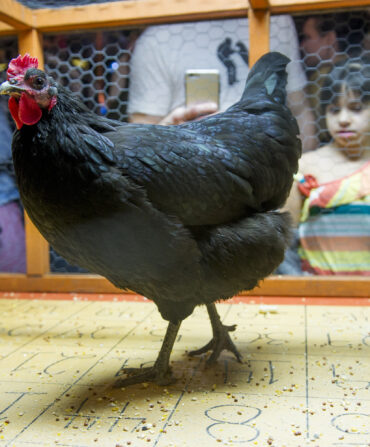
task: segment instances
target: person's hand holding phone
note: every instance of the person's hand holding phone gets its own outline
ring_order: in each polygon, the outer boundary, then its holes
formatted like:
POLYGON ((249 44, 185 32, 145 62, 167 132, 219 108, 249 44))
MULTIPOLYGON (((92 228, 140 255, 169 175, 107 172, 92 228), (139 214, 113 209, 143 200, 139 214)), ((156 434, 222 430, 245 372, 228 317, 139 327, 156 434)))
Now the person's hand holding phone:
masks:
POLYGON ((159 122, 160 125, 172 125, 181 124, 188 121, 192 121, 208 115, 216 113, 218 110, 218 105, 214 102, 206 102, 202 103, 193 104, 188 106, 179 107, 175 109, 159 122))

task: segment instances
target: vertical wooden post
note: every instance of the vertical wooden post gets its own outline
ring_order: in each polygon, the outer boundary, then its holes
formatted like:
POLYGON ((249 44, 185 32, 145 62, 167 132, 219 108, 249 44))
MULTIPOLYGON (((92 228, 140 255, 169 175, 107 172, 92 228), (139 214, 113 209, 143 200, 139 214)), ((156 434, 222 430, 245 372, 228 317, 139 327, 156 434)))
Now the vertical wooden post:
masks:
POLYGON ((269 51, 270 45, 270 13, 268 9, 254 9, 251 1, 250 6, 248 10, 249 26, 249 64, 251 68, 257 60, 264 54, 269 51))
MULTIPOLYGON (((50 271, 49 249, 49 245, 33 224, 25 212, 26 253, 27 269, 27 276, 41 276, 50 271)), ((35 28, 19 33, 18 38, 18 45, 19 53, 23 55, 28 52, 33 57, 37 57, 39 62, 39 68, 43 69, 44 63, 42 44, 42 36, 35 28)))
POLYGON ((42 35, 38 30, 34 29, 30 29, 19 33, 18 36, 18 45, 19 53, 23 55, 28 52, 32 57, 37 57, 39 62, 39 68, 43 69, 44 63, 43 51, 42 46, 42 35))

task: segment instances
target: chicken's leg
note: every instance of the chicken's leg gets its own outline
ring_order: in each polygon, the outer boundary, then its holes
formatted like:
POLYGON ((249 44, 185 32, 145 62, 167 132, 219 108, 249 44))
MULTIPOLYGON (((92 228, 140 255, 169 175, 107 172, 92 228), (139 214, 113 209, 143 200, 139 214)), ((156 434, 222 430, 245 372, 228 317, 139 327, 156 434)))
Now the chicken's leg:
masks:
POLYGON ((207 304, 207 309, 210 319, 213 333, 213 337, 211 341, 203 347, 197 350, 189 352, 189 355, 193 356, 202 354, 210 350, 214 351, 213 352, 207 361, 207 365, 210 365, 216 362, 223 349, 226 349, 232 352, 240 363, 242 362, 242 357, 231 338, 229 332, 235 331, 237 325, 227 326, 222 324, 221 320, 216 308, 215 304, 207 304))
POLYGON ((119 387, 146 382, 154 382, 160 385, 167 385, 175 381, 175 379, 172 375, 170 366, 169 365, 169 360, 175 340, 181 324, 181 320, 176 324, 169 322, 164 340, 157 358, 153 367, 145 368, 129 368, 122 370, 126 374, 128 378, 120 379, 115 383, 115 387, 119 387))

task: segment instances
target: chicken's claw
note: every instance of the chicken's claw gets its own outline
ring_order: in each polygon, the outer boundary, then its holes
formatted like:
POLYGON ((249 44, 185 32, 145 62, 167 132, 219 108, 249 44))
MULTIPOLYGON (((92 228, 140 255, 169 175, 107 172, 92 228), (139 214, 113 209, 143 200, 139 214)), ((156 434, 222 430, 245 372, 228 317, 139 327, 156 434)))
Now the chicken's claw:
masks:
POLYGON ((200 349, 189 352, 189 356, 194 356, 202 354, 207 352, 211 350, 212 352, 206 363, 208 367, 209 366, 215 363, 223 350, 225 349, 231 351, 235 356, 238 362, 242 364, 242 356, 239 352, 231 338, 228 332, 235 331, 237 325, 230 326, 226 326, 222 325, 222 329, 220 329, 214 336, 211 341, 201 348, 200 349))
POLYGON ((215 363, 223 350, 225 349, 231 351, 235 356, 238 362, 242 364, 242 356, 237 349, 228 332, 232 332, 236 330, 236 325, 227 326, 222 324, 214 304, 209 304, 207 308, 211 322, 213 331, 213 336, 212 340, 200 349, 189 352, 190 356, 200 355, 211 350, 212 352, 206 363, 209 366, 215 363))

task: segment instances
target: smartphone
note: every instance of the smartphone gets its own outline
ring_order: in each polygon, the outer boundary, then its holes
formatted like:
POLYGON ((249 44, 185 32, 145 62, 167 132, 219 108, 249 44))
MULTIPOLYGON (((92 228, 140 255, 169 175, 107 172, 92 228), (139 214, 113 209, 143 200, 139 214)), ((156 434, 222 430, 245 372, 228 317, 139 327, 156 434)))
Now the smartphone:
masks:
POLYGON ((214 102, 219 106, 220 85, 219 74, 219 70, 215 69, 190 69, 185 71, 185 90, 186 104, 187 106, 193 104, 207 102, 214 102))

